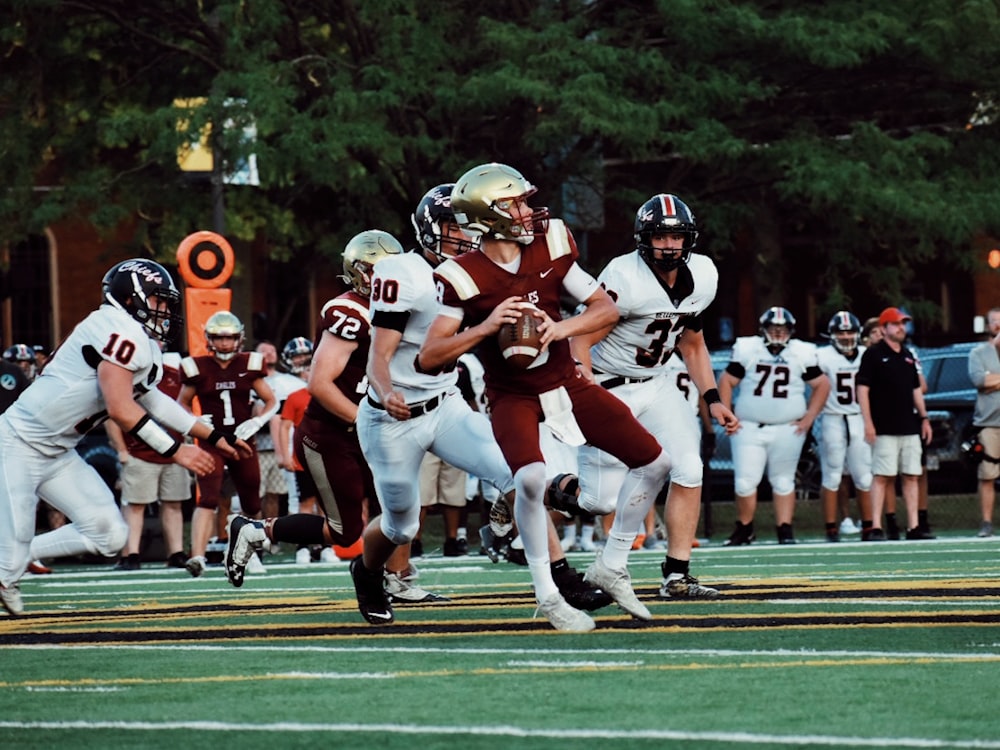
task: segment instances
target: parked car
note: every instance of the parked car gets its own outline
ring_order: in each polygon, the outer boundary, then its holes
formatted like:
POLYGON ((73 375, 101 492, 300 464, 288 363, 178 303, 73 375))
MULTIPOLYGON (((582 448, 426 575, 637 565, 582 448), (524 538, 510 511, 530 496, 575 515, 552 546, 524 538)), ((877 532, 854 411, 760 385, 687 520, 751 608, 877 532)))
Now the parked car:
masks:
POLYGON ((961 444, 974 433, 972 420, 976 397, 976 391, 968 375, 968 352, 980 342, 964 342, 943 347, 920 349, 918 353, 929 389, 924 397, 934 434, 926 455, 929 484, 932 492, 975 492, 977 482, 974 468, 963 456, 961 444))

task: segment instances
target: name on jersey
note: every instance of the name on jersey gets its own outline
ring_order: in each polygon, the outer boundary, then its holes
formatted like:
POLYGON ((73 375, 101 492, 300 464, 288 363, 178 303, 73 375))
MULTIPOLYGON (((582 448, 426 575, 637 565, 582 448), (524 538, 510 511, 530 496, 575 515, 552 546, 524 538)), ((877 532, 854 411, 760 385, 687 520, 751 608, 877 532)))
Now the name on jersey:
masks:
POLYGON ((216 391, 231 390, 235 390, 237 385, 235 381, 216 381, 216 391))

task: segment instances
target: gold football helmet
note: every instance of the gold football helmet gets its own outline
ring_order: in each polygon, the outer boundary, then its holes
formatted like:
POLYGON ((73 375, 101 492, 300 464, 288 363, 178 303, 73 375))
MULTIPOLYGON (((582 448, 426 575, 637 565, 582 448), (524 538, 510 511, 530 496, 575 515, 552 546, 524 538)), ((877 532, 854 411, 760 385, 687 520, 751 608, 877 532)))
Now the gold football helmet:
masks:
POLYGON ((457 223, 469 234, 530 244, 536 231, 543 232, 549 213, 547 208, 534 209, 530 217, 526 219, 515 218, 510 212, 513 202, 518 199, 526 199, 538 190, 516 169, 500 163, 490 163, 478 166, 466 172, 456 183, 451 196, 452 209, 457 223))
POLYGON ((228 311, 220 311, 213 314, 205 324, 204 329, 207 347, 218 360, 223 361, 230 360, 241 350, 244 338, 244 326, 237 316, 228 311), (225 337, 227 338, 225 345, 219 346, 222 342, 215 339, 225 337))
POLYGON ((403 254, 404 250, 401 244, 389 233, 379 230, 367 230, 353 237, 348 243, 343 253, 343 280, 352 286, 355 291, 365 296, 371 296, 371 272, 374 264, 388 256, 403 254))

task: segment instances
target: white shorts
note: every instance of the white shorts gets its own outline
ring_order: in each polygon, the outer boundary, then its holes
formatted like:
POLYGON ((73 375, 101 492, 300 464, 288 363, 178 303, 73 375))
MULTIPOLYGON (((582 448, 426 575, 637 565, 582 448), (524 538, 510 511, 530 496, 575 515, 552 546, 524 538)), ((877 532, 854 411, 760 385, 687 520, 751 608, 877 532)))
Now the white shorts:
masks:
POLYGON ((873 471, 874 475, 893 477, 899 474, 915 476, 920 476, 923 471, 921 463, 922 449, 920 435, 877 435, 873 450, 873 471))
POLYGON ((124 504, 147 505, 159 501, 184 501, 191 498, 192 475, 187 469, 173 462, 165 464, 149 462, 133 456, 123 464, 120 476, 121 484, 121 499, 124 504))

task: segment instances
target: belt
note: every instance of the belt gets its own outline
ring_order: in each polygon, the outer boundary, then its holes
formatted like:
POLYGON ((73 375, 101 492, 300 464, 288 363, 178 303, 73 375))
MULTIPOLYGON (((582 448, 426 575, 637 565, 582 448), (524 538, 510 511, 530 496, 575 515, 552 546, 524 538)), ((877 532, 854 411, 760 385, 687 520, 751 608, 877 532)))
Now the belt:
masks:
MULTIPOLYGON (((641 377, 637 377, 615 376, 599 383, 604 389, 612 389, 623 385, 646 382, 652 379, 653 376, 641 377)), ((603 375, 604 373, 594 369, 594 375, 603 375)))
MULTIPOLYGON (((442 403, 447 394, 440 394, 425 401, 413 404, 408 404, 410 411, 410 418, 421 416, 434 410, 442 403)), ((380 410, 385 410, 385 406, 372 398, 369 394, 366 401, 374 408, 380 410)))

